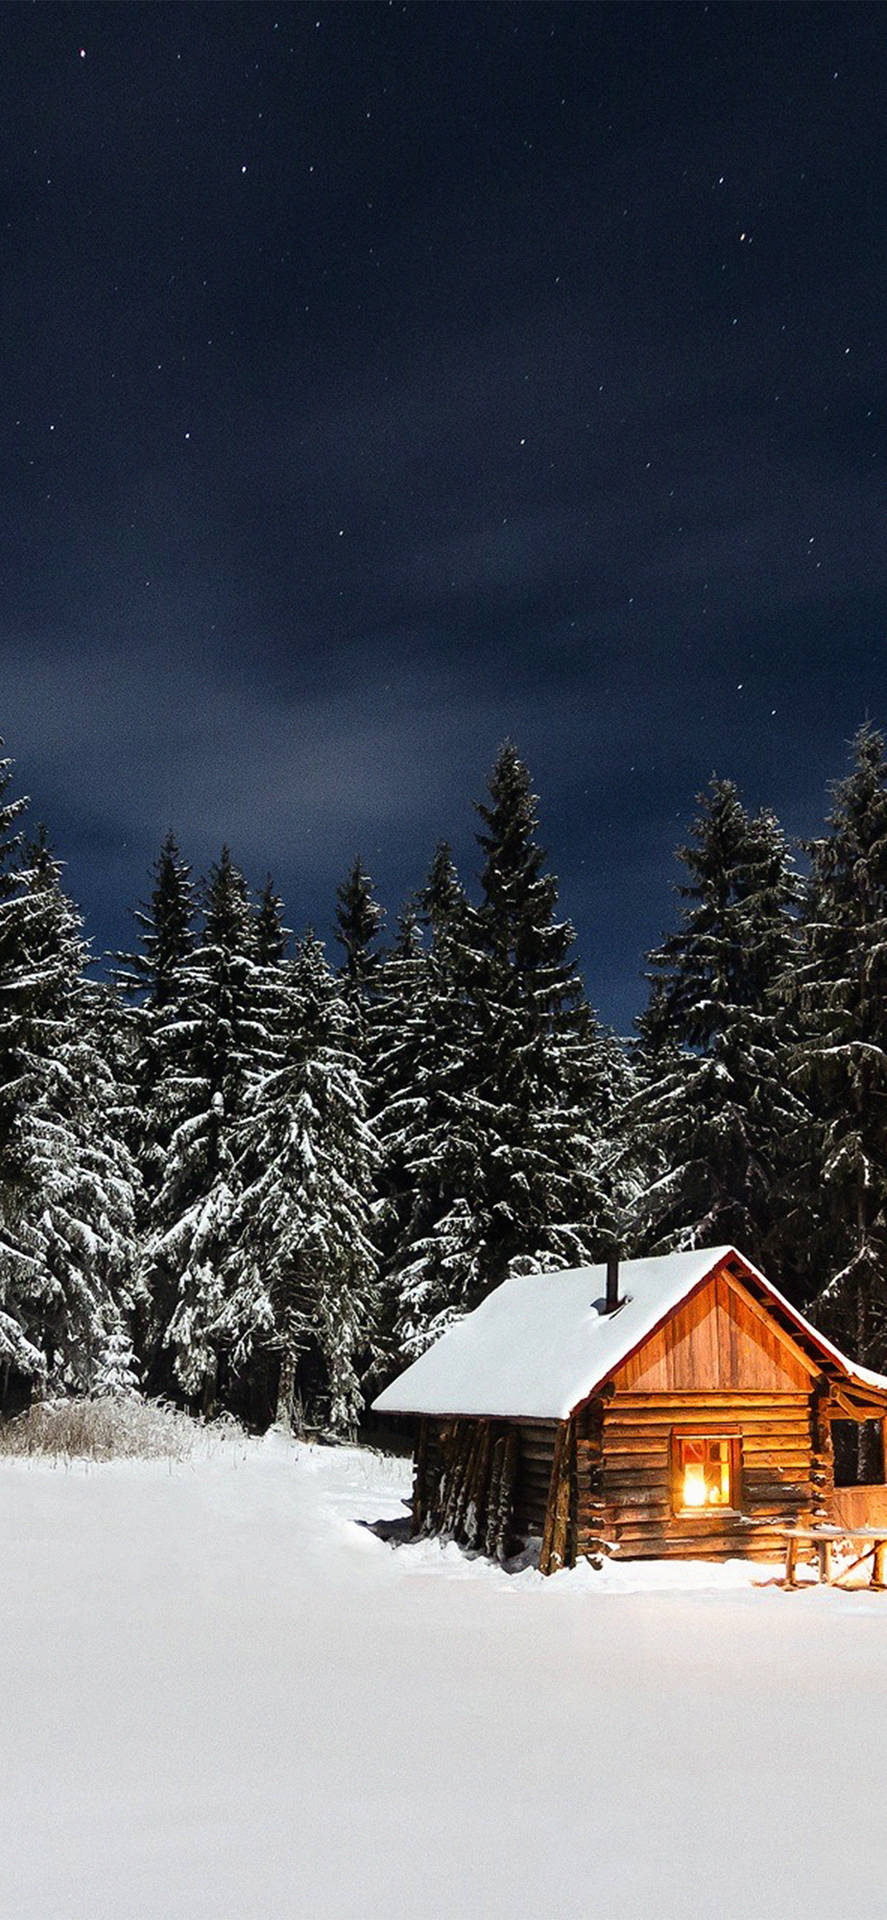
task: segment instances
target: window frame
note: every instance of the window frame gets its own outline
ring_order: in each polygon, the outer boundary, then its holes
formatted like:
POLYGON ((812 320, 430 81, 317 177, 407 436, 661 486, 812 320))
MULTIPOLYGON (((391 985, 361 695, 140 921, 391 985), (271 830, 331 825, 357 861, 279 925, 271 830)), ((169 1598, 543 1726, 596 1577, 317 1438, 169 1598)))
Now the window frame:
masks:
POLYGON ((692 1425, 684 1424, 671 1428, 670 1445, 670 1479, 672 1514, 677 1518, 696 1521, 709 1520, 714 1516, 737 1516, 742 1512, 741 1459, 741 1430, 736 1424, 707 1422, 692 1425), (686 1506, 682 1499, 684 1465, 683 1458, 683 1442, 703 1440, 727 1442, 729 1450, 729 1486, 730 1498, 728 1503, 708 1503, 698 1506, 686 1506))

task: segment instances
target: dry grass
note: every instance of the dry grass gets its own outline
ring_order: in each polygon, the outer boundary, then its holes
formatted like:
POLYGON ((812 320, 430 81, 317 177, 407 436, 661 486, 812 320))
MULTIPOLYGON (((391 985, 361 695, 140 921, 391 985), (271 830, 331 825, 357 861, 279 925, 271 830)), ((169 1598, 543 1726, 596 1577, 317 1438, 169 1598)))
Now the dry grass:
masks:
POLYGON ((49 1400, 38 1403, 7 1423, 0 1422, 0 1456, 48 1456, 56 1459, 104 1461, 123 1458, 185 1460, 197 1453, 203 1457, 246 1437, 237 1422, 225 1417, 207 1426, 162 1401, 143 1399, 134 1394, 93 1399, 85 1398, 49 1400))

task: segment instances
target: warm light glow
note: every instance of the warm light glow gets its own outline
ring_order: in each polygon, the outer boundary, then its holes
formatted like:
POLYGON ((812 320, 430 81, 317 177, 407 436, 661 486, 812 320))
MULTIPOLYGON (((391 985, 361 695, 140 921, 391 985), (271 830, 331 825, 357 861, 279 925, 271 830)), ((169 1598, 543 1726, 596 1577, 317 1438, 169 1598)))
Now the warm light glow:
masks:
POLYGON ((681 1505, 688 1510, 714 1506, 729 1506, 731 1501, 730 1466, 730 1442, 725 1439, 706 1436, 681 1439, 681 1505))
POLYGON ((683 1505, 690 1507, 700 1507, 705 1505, 707 1496, 704 1467, 700 1464, 688 1464, 685 1468, 683 1483, 683 1505))

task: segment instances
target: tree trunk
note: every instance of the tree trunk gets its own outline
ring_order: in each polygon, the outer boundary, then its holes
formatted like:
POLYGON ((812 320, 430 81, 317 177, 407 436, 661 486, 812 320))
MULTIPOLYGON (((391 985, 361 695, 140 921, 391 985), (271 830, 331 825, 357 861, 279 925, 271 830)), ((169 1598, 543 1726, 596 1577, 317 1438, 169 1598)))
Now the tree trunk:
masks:
POLYGON ((429 1420, 423 1417, 420 1421, 414 1464, 412 1504, 412 1533, 414 1537, 422 1532, 427 1512, 427 1478, 428 1438, 429 1420))
POLYGON ((204 1377, 201 1405, 201 1411, 203 1419, 212 1419, 215 1409, 216 1395, 217 1363, 213 1359, 204 1377))
POLYGON ((288 1432, 293 1432, 293 1400, 298 1358, 297 1350, 292 1345, 287 1345, 282 1352, 276 1404, 275 1424, 288 1432))

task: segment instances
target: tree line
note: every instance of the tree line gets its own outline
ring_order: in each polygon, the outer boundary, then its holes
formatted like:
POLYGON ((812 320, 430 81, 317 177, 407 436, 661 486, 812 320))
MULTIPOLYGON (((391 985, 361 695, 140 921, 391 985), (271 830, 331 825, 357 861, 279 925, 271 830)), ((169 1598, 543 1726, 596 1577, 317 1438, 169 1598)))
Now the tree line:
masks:
POLYGON ((627 1256, 734 1242, 838 1340, 875 1367, 887 1360, 887 748, 868 725, 855 738, 849 772, 833 789, 823 837, 806 844, 804 872, 772 812, 748 813, 733 782, 713 778, 678 856, 683 872, 674 929, 647 959, 648 1003, 627 1043, 602 1026, 589 1003, 543 851, 530 775, 512 743, 501 748, 478 812, 479 898, 469 899, 445 842, 437 846, 426 881, 388 936, 371 877, 358 859, 337 892, 335 966, 312 931, 293 941, 271 879, 256 898, 226 848, 200 884, 170 833, 155 862, 134 945, 104 981, 94 978, 80 914, 63 889, 60 866, 42 831, 29 839, 9 760, 0 765, 0 1408, 9 1413, 34 1394, 146 1388, 208 1414, 225 1407, 259 1427, 274 1419, 311 1431, 352 1432, 377 1387, 508 1275, 596 1262, 617 1245, 627 1256))

